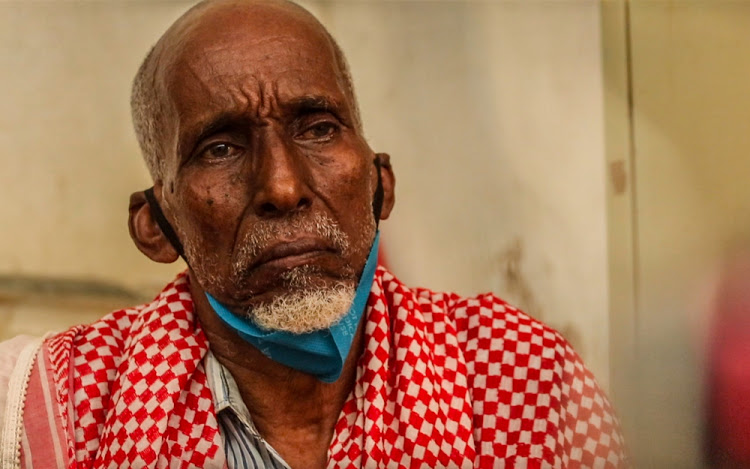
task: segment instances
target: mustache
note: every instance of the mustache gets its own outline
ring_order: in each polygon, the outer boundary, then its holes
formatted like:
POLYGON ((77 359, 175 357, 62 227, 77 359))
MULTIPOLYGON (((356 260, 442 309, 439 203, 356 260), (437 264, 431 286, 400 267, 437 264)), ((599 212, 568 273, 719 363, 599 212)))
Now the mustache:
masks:
POLYGON ((348 253, 350 245, 347 235, 342 231, 337 222, 324 213, 311 214, 303 212, 298 212, 283 218, 257 221, 249 231, 244 234, 232 264, 235 275, 243 275, 263 252, 281 239, 293 239, 306 236, 311 236, 323 239, 336 250, 344 254, 348 253))

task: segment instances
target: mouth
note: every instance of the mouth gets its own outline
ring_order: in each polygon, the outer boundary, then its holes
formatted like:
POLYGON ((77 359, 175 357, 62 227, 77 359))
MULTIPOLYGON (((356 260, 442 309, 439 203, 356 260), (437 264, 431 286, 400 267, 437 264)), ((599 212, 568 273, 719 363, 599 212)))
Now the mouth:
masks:
POLYGON ((249 267, 249 272, 261 268, 271 268, 275 270, 286 270, 315 261, 317 258, 328 255, 336 254, 336 250, 323 241, 318 239, 302 239, 294 241, 278 243, 264 250, 260 254, 249 267))

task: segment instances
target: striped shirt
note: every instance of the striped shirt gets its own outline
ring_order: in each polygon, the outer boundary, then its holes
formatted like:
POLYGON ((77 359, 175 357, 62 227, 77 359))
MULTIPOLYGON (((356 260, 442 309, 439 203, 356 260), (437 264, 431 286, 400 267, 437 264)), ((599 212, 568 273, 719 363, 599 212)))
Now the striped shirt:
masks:
POLYGON ((209 387, 212 391, 214 405, 226 455, 226 462, 229 469, 290 469, 283 459, 260 435, 242 398, 237 385, 230 372, 217 360, 213 354, 209 351, 206 356, 205 368, 209 387))

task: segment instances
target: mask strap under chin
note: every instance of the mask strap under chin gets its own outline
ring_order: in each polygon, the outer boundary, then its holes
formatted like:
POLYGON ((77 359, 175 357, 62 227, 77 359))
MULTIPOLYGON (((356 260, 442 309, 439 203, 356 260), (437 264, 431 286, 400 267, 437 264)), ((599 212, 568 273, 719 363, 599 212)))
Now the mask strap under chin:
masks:
POLYGON ((380 159, 377 155, 374 159, 374 163, 376 168, 377 176, 377 186, 374 194, 372 203, 373 207, 373 212, 375 220, 376 225, 376 229, 378 228, 384 201, 384 191, 382 183, 381 170, 381 164, 380 159))
POLYGON ((174 230, 164 214, 154 194, 154 188, 152 187, 144 191, 144 193, 150 208, 152 216, 167 239, 180 256, 187 262, 184 252, 183 246, 174 230))

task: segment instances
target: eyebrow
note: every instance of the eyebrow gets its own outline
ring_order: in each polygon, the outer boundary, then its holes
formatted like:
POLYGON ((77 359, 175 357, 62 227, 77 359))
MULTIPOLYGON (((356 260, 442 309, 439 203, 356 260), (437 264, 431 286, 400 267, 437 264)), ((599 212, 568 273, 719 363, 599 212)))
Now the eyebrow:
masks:
MULTIPOLYGON (((341 104, 337 101, 321 95, 306 95, 287 100, 282 106, 284 110, 293 114, 306 114, 318 112, 334 112, 340 108, 341 104)), ((235 126, 239 124, 251 124, 252 119, 235 112, 223 112, 213 118, 205 124, 201 126, 194 141, 197 143, 214 134, 235 126)))
POLYGON ((237 125, 249 124, 250 119, 232 112, 224 112, 213 118, 201 127, 192 143, 194 145, 215 134, 239 126, 237 125))
POLYGON ((341 103, 326 96, 316 95, 307 95, 290 99, 282 106, 287 110, 294 114, 308 114, 318 112, 333 112, 339 115, 339 111, 342 107, 341 103))

